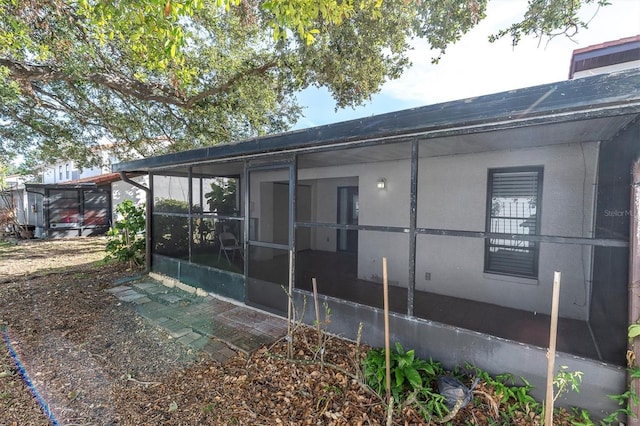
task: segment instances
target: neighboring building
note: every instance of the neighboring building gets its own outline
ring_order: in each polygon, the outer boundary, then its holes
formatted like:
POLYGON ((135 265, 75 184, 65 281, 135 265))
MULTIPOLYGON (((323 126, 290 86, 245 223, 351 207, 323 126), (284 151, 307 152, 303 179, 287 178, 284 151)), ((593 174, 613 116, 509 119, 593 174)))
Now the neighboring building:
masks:
MULTIPOLYGON (((119 161, 110 152, 107 145, 100 150, 103 165, 81 169, 72 161, 63 161, 43 167, 42 183, 25 185, 32 217, 28 223, 34 227, 34 233, 37 238, 57 238, 100 235, 106 233, 112 224, 117 205, 126 199, 133 199, 138 205, 145 202, 145 195, 142 191, 127 183, 120 181, 119 174, 110 172, 111 165, 119 161)), ((143 183, 147 181, 143 177, 137 179, 143 183)))
POLYGON ((101 161, 100 165, 84 168, 79 168, 73 160, 61 161, 48 165, 43 166, 42 171, 42 184, 59 184, 67 182, 81 180, 110 173, 111 165, 120 161, 112 155, 109 150, 109 145, 106 145, 99 150, 101 161))
MULTIPOLYGON (((388 258, 392 340, 414 349, 419 356, 443 361, 448 368, 469 362, 495 374, 507 372, 529 379, 540 397, 544 393, 553 272, 562 272, 557 364, 585 373, 580 394, 569 394, 564 402, 603 412, 617 408, 607 396, 625 391, 625 355, 627 347, 629 256, 640 248, 630 246, 631 168, 640 155, 640 68, 439 104, 235 143, 117 164, 113 171, 148 174, 153 205, 151 220, 151 269, 197 287, 285 316, 289 300, 283 288, 290 288, 298 309, 311 297, 311 279, 316 277, 321 301, 331 308, 329 331, 355 339, 359 322, 364 322, 363 341, 380 347, 383 343, 382 257, 388 258), (244 249, 228 248, 221 238, 226 231, 233 234, 244 249)), ((304 320, 311 324, 315 318, 308 308, 304 320)))
POLYGON ((594 45, 574 50, 572 55, 569 75, 569 79, 578 78, 640 67, 640 35, 594 45))
POLYGON ((111 225, 111 183, 120 177, 114 174, 110 174, 88 178, 83 182, 74 181, 58 184, 27 184, 26 189, 29 194, 34 196, 36 212, 41 212, 36 227, 36 237, 45 238, 58 238, 102 235, 106 233, 111 225))
MULTIPOLYGON (((108 231, 113 221, 117 220, 116 211, 116 206, 126 199, 132 199, 139 206, 146 202, 146 194, 141 190, 125 182, 121 181, 119 173, 108 173, 56 184, 27 184, 26 188, 36 220, 34 224, 36 238, 58 238, 103 235, 108 231)), ((144 176, 133 179, 144 185, 148 182, 144 176)))
POLYGON ((5 177, 5 187, 0 193, 0 234, 21 235, 24 237, 30 237, 35 229, 36 216, 35 207, 29 204, 30 200, 28 193, 25 191, 24 178, 19 175, 10 175, 5 177))

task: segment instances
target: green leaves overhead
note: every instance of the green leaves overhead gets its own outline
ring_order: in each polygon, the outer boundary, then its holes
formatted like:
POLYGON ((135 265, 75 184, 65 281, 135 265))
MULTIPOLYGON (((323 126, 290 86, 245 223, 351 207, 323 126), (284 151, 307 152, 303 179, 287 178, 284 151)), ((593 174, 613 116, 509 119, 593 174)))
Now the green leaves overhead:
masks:
MULTIPOLYGON (((125 159, 227 142, 287 130, 302 112, 295 100, 296 92, 311 85, 326 87, 332 94, 338 108, 363 104, 386 82, 399 77, 410 64, 407 55, 411 38, 424 38, 439 56, 485 16, 487 0, 154 0, 0 0, 0 158, 5 161, 20 153, 32 161, 70 158, 85 166, 96 162, 95 146, 105 141, 111 142, 115 154, 125 159)), ((543 35, 584 26, 575 15, 581 6, 598 0, 530 0, 530 9, 523 21, 495 36, 543 35)))
POLYGON ((579 12, 584 4, 595 4, 601 7, 611 4, 608 0, 529 0, 528 9, 522 21, 518 22, 490 37, 490 42, 506 36, 511 37, 514 47, 524 37, 534 35, 542 41, 545 38, 551 39, 559 35, 573 37, 579 30, 588 28, 588 23, 580 18, 579 12))

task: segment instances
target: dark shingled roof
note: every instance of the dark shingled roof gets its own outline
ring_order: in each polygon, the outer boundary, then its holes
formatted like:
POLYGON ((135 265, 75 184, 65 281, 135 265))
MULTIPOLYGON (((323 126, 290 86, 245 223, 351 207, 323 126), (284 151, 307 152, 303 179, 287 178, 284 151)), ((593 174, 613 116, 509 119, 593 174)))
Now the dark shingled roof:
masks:
POLYGON ((115 164, 112 171, 132 172, 219 159, 236 158, 248 155, 283 152, 347 142, 405 140, 423 135, 452 135, 521 127, 550 122, 573 121, 640 113, 640 68, 624 71, 542 85, 488 95, 431 105, 354 120, 236 142, 115 164))

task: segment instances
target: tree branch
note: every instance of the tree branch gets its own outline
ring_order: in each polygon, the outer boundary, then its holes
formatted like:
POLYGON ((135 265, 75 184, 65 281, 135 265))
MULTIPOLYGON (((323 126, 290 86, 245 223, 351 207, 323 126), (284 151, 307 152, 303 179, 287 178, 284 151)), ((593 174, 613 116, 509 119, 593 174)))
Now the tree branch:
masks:
POLYGON ((191 97, 187 101, 187 107, 192 107, 197 103, 210 96, 219 94, 227 91, 243 78, 249 75, 261 75, 270 69, 277 66, 277 61, 270 61, 259 67, 250 69, 247 71, 238 73, 220 86, 203 91, 191 97))
MULTIPOLYGON (((85 80, 143 101, 152 101, 189 109, 208 97, 223 93, 234 87, 237 82, 250 75, 260 75, 277 66, 277 61, 270 61, 260 66, 237 73, 223 84, 202 91, 188 98, 181 96, 174 90, 164 86, 142 82, 114 74, 97 72, 88 75, 85 80)), ((62 81, 72 84, 75 79, 65 72, 46 65, 36 65, 0 58, 0 65, 9 69, 11 77, 18 81, 26 82, 37 81, 47 82, 62 81)))

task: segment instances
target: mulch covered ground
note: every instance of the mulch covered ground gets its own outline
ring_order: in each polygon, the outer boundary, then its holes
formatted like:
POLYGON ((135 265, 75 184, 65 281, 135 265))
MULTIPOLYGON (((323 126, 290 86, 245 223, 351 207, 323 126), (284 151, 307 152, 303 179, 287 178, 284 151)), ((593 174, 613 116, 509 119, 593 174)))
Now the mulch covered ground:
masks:
MULTIPOLYGON (((115 285, 115 280, 135 273, 115 264, 101 265, 93 263, 103 252, 87 247, 88 240, 97 247, 105 241, 84 239, 42 243, 27 242, 15 247, 0 246, 0 323, 44 402, 48 404, 56 420, 62 425, 363 425, 388 424, 386 404, 358 380, 358 368, 367 348, 330 336, 324 344, 324 360, 320 363, 316 331, 299 326, 291 347, 284 339, 249 355, 240 354, 223 365, 178 343, 165 333, 151 326, 132 309, 104 290, 115 285), (46 248, 47 256, 39 257, 38 247, 46 248), (21 268, 12 263, 19 252, 21 268)), ((49 420, 25 384, 4 342, 0 348, 0 425, 47 425, 49 420)), ((495 416, 497 396, 481 382, 477 389, 483 393, 455 417, 452 424, 507 424, 495 416)), ((390 425, 427 424, 411 407, 395 411, 390 425)), ((512 424, 535 424, 540 420, 523 417, 506 422, 512 424)))

